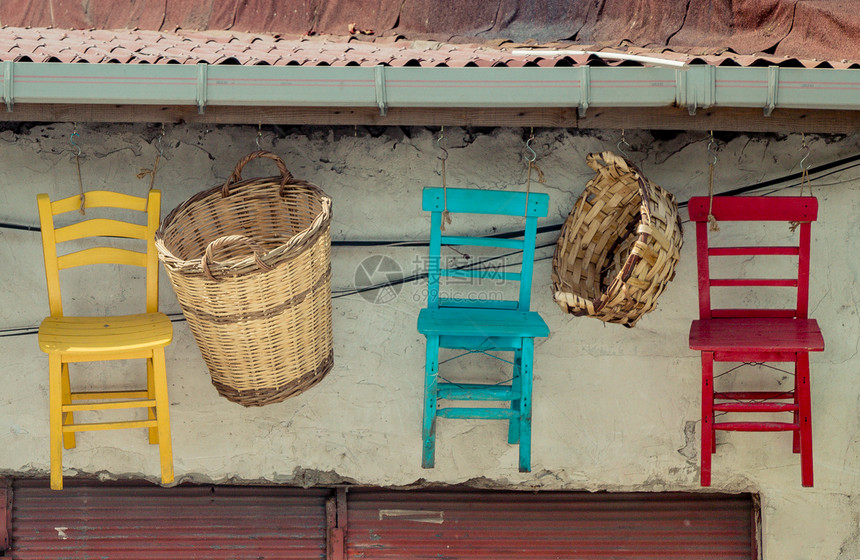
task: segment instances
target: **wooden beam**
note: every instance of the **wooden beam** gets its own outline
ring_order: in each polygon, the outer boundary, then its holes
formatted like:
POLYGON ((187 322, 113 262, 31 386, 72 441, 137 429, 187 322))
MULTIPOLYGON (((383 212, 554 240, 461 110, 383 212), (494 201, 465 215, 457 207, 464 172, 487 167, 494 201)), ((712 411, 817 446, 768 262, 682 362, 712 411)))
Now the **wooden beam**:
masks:
POLYGON ((538 108, 389 108, 386 116, 380 116, 378 108, 281 107, 211 106, 201 115, 194 106, 42 104, 16 104, 13 111, 0 111, 0 121, 15 122, 76 122, 250 124, 308 125, 441 126, 524 127, 603 129, 714 130, 743 132, 818 133, 852 134, 860 131, 860 111, 776 109, 766 118, 761 109, 741 108, 721 108, 701 109, 691 117, 685 108, 671 107, 639 108, 590 108, 585 117, 578 117, 575 107, 538 108))
POLYGON ((380 116, 378 108, 278 107, 209 106, 202 115, 192 106, 106 105, 46 104, 16 104, 13 112, 0 112, 0 121, 39 122, 116 122, 242 124, 321 125, 426 126, 528 126, 577 128, 576 108, 526 108, 522 109, 494 108, 389 108, 386 116, 380 116))
POLYGON ((579 119, 578 128, 615 129, 706 130, 734 131, 741 132, 820 133, 852 134, 860 131, 860 111, 776 109, 766 118, 758 108, 719 108, 701 109, 691 116, 686 109, 674 107, 654 108, 591 108, 585 117, 579 119))

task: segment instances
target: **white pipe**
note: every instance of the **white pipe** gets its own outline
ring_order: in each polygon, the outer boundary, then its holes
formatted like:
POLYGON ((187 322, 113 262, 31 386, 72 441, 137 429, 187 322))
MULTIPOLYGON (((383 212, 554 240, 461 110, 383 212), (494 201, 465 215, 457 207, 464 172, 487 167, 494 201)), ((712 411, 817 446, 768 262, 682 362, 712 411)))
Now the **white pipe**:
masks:
POLYGON ((531 56, 529 55, 542 56, 593 55, 602 58, 625 60, 630 60, 645 63, 675 67, 682 67, 686 66, 686 62, 664 59, 655 57, 631 54, 575 50, 514 50, 511 55, 518 56, 531 56))

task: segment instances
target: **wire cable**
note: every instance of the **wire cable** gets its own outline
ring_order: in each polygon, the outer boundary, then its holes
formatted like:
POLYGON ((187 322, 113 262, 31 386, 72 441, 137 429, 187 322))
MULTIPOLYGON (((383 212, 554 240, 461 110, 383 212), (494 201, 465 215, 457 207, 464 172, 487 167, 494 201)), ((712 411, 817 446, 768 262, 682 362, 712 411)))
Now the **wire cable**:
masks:
MULTIPOLYGON (((332 299, 336 299, 393 286, 425 279, 428 273, 418 273, 378 284, 333 292, 332 299)), ((860 154, 818 166, 809 172, 819 179, 860 166, 860 154)), ((734 196, 801 179, 803 171, 718 193, 713 196, 734 196)), ((429 241, 418 240, 404 241, 369 241, 346 240, 332 242, 332 246, 356 246, 371 247, 375 246, 396 247, 421 247, 429 245, 429 241)), ((38 327, 11 327, 0 330, 0 338, 31 335, 38 333, 38 327)), ((521 253, 521 251, 515 251, 492 257, 473 263, 468 263, 459 268, 466 269, 521 253)), ((40 231, 40 227, 0 222, 0 228, 30 231, 40 231)), ((499 238, 509 238, 523 235, 524 230, 518 230, 493 234, 486 237, 499 238)), ((536 230, 538 234, 561 230, 563 223, 541 226, 536 230)), ((799 181, 775 188, 762 195, 765 196, 800 185, 799 181)), ((182 313, 168 315, 173 323, 186 320, 182 313)), ((553 256, 535 257, 534 262, 549 260, 553 256)), ((536 250, 556 245, 555 242, 537 246, 536 250)), ((678 202, 679 207, 686 207, 689 201, 678 202)), ((831 185, 843 184, 848 181, 837 181, 831 185)), ((503 267, 511 266, 522 263, 503 264, 503 267)))
MULTIPOLYGON (((430 241, 420 240, 403 240, 399 241, 381 240, 332 240, 332 246, 396 246, 409 247, 428 246, 430 241)), ((816 178, 822 178, 840 172, 860 166, 860 154, 820 165, 807 170, 810 175, 817 175, 824 172, 830 172, 816 178), (840 168, 844 165, 849 167, 840 168)), ((803 172, 794 173, 715 194, 715 196, 731 196, 746 193, 802 178, 803 172)), ((41 231, 40 226, 0 222, 0 229, 11 229, 37 232, 41 231)), ((486 237, 499 238, 507 238, 522 235, 523 230, 493 234, 486 237)), ((559 230, 563 224, 559 223, 538 228, 537 234, 559 230)), ((799 185, 799 182, 770 192, 768 194, 799 185)), ((688 201, 679 202, 679 207, 685 207, 688 201)))

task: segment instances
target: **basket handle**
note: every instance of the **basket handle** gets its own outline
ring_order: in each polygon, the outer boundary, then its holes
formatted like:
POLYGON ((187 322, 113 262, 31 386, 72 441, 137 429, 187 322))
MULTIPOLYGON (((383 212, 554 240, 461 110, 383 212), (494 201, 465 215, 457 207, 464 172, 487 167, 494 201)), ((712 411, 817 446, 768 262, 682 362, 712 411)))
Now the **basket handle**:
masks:
POLYGON ((261 150, 257 150, 243 157, 237 164, 234 170, 223 186, 221 191, 222 197, 226 197, 230 194, 229 189, 232 184, 242 180, 241 172, 245 165, 254 159, 261 158, 271 159, 275 162, 281 174, 281 190, 283 190, 287 183, 294 178, 287 169, 285 164, 281 158, 273 153, 261 150))
POLYGON ((219 281, 212 273, 210 267, 210 263, 218 263, 213 259, 213 254, 215 250, 226 245, 234 243, 239 243, 251 248, 254 252, 254 259, 256 264, 265 271, 270 271, 274 268, 261 260, 261 255, 266 252, 261 246, 248 237, 240 235, 227 235, 216 239, 208 244, 201 260, 203 271, 207 278, 213 281, 219 281))
POLYGON ((594 171, 598 172, 604 167, 614 165, 619 168, 624 172, 635 170, 629 168, 628 164, 630 164, 630 161, 610 151, 605 151, 601 153, 589 153, 586 157, 586 163, 594 171), (606 165, 602 165, 598 160, 602 160, 606 165))

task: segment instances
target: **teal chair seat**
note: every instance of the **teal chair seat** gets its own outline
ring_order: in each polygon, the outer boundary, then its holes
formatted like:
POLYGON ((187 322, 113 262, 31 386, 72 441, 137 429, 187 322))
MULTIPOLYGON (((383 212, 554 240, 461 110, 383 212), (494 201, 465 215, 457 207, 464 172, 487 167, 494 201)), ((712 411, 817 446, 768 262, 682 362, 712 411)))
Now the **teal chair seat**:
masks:
MULTIPOLYGON (((549 335, 549 328, 538 312, 525 312, 514 310, 475 308, 448 308, 430 309, 426 308, 421 310, 418 320, 418 330, 421 334, 447 336, 455 338, 468 337, 486 338, 489 343, 500 338, 509 338, 519 340, 517 347, 521 347, 521 339, 526 338, 545 337, 549 335)), ((455 347, 446 344, 442 347, 451 348, 455 347)))
POLYGON ((481 419, 499 419, 508 421, 508 443, 519 445, 519 470, 530 472, 533 359, 535 338, 549 336, 549 328, 539 314, 529 309, 536 234, 537 218, 547 215, 549 198, 546 194, 491 190, 424 188, 423 209, 431 213, 431 233, 428 272, 428 305, 419 314, 417 330, 427 338, 425 366, 425 381, 422 467, 431 469, 435 464, 436 418, 481 419), (440 383, 439 354, 441 348, 465 350, 465 354, 481 353, 512 364, 511 382, 487 383, 459 383, 446 380, 440 383), (522 239, 452 235, 441 231, 444 210, 451 214, 464 213, 522 217, 525 226, 522 239), (467 267, 445 267, 440 248, 447 245, 493 247, 522 252, 520 271, 477 270, 467 267), (517 298, 508 300, 494 298, 456 299, 440 297, 440 284, 443 277, 455 277, 459 283, 474 281, 470 288, 488 287, 499 288, 501 283, 518 283, 517 298), (510 402, 507 407, 474 406, 471 401, 510 402), (513 352, 513 359, 508 361, 490 352, 513 352), (456 407, 439 405, 440 399, 465 403, 456 407))

